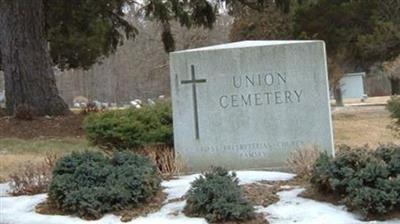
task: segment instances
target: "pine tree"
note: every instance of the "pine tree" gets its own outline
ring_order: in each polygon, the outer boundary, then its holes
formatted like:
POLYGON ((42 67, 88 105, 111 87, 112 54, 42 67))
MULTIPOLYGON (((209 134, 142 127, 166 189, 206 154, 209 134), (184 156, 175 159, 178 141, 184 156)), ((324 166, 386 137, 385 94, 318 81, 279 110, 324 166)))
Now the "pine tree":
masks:
POLYGON ((141 3, 131 0, 0 0, 0 64, 5 76, 6 104, 8 114, 14 114, 17 108, 22 105, 27 105, 36 109, 37 115, 63 115, 69 113, 68 106, 59 95, 56 85, 53 68, 66 69, 80 68, 87 69, 112 53, 127 39, 134 38, 137 33, 135 27, 130 24, 125 15, 124 11, 134 7, 139 8, 137 15, 143 19, 153 19, 162 23, 161 37, 167 51, 174 51, 174 40, 169 23, 172 19, 179 21, 181 25, 188 27, 199 26, 211 28, 216 18, 216 6, 205 0, 182 1, 176 0, 146 0, 141 3))

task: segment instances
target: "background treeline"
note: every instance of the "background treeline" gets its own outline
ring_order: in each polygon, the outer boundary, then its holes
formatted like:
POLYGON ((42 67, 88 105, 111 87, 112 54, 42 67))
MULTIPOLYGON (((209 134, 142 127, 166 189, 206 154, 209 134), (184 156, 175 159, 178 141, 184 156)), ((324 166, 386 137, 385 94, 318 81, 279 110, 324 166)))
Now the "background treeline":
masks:
MULTIPOLYGON (((367 71, 366 90, 369 96, 396 94, 400 93, 400 56, 400 6, 400 0, 379 1, 375 0, 367 1, 290 0, 278 1, 265 1, 261 4, 254 4, 250 1, 224 1, 226 4, 220 4, 213 29, 198 27, 185 28, 181 26, 173 18, 170 22, 171 33, 176 41, 174 50, 179 50, 235 41, 246 40, 303 39, 320 39, 326 41, 329 66, 329 74, 331 89, 337 87, 338 80, 346 73, 367 71)), ((169 95, 169 78, 168 55, 165 51, 160 31, 166 28, 158 21, 147 19, 137 15, 137 11, 133 10, 126 15, 126 20, 137 28, 138 32, 135 39, 126 40, 123 45, 118 47, 115 53, 102 58, 100 64, 95 64, 87 70, 77 69, 56 72, 57 85, 63 99, 72 107, 74 97, 81 96, 85 97, 92 101, 99 101, 124 105, 135 99, 155 98, 161 95, 169 95)), ((0 90, 3 90, 2 79, 0 74, 0 90)))
MULTIPOLYGON (((103 60, 101 64, 97 64, 88 70, 70 70, 56 73, 57 82, 61 95, 68 104, 72 105, 73 98, 77 96, 82 96, 86 97, 90 100, 96 100, 104 102, 112 102, 121 105, 128 103, 135 99, 140 99, 155 98, 161 95, 169 95, 169 70, 168 55, 163 49, 163 44, 159 36, 160 24, 150 21, 136 22, 135 26, 139 29, 139 33, 135 40, 129 40, 117 50, 115 54, 103 60)), ((226 15, 219 16, 214 29, 194 28, 189 30, 174 23, 172 25, 173 32, 176 39, 176 46, 177 50, 192 48, 221 43, 228 42, 229 31, 233 20, 230 16, 226 15)))

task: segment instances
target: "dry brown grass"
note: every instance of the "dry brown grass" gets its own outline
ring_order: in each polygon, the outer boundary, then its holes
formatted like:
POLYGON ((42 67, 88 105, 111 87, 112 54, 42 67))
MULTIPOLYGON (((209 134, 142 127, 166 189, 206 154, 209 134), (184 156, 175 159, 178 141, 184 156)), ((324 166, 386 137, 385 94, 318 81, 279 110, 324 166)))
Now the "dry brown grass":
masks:
POLYGON ((0 154, 0 181, 4 181, 8 180, 10 174, 17 170, 24 164, 28 162, 36 163, 40 163, 43 159, 43 155, 22 154, 0 154))
POLYGON ((241 186, 242 191, 243 193, 243 197, 248 201, 254 206, 261 206, 266 207, 270 205, 279 201, 279 197, 276 193, 280 191, 280 186, 276 184, 267 183, 263 183, 259 182, 259 183, 248 184, 241 186))
POLYGON ((302 178, 307 179, 311 177, 315 161, 319 158, 321 150, 316 146, 310 145, 309 145, 295 151, 290 154, 288 159, 286 161, 286 165, 291 172, 296 174, 298 178, 302 178))
POLYGON ((168 179, 175 175, 179 174, 185 170, 185 166, 180 157, 175 157, 175 153, 174 149, 166 145, 161 144, 159 145, 147 146, 140 149, 135 152, 143 155, 147 157, 157 166, 158 170, 163 177, 168 179))
POLYGON ((10 175, 10 180, 11 194, 15 196, 22 195, 30 195, 47 192, 47 189, 50 182, 51 181, 52 171, 59 157, 58 154, 48 152, 43 161, 39 163, 33 163, 30 161, 22 165, 17 171, 13 171, 10 175))
POLYGON ((392 132, 388 127, 391 123, 391 118, 389 117, 389 113, 384 106, 370 106, 366 107, 351 107, 338 110, 333 113, 333 121, 335 144, 346 144, 352 146, 362 146, 367 144, 373 148, 381 143, 393 143, 400 144, 400 139, 395 137, 392 132))
POLYGON ((9 175, 18 170, 26 163, 38 164, 42 162, 46 157, 46 153, 51 152, 56 153, 62 155, 74 151, 78 151, 87 149, 92 150, 97 150, 94 148, 88 147, 85 139, 79 138, 55 138, 47 139, 49 138, 31 139, 20 139, 2 138, 0 141, 0 182, 4 182, 9 180, 9 175))
MULTIPOLYGON (((367 104, 377 104, 381 105, 382 104, 386 104, 387 102, 390 98, 390 96, 380 96, 378 97, 369 97, 363 102, 361 102, 361 99, 356 99, 358 98, 352 99, 344 99, 343 103, 346 105, 358 104, 362 103, 367 104)), ((335 100, 331 100, 331 105, 335 105, 335 100)))

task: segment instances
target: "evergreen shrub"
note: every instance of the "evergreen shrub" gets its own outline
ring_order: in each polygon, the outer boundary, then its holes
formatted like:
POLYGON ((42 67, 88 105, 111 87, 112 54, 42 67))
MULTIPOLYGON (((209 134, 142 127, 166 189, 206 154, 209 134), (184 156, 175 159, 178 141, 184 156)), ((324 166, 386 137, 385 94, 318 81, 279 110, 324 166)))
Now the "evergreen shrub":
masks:
POLYGON ((60 159, 57 163, 53 171, 53 177, 49 187, 49 201, 61 211, 81 217, 89 219, 98 219, 104 214, 109 212, 132 208, 139 205, 156 194, 160 189, 160 183, 161 181, 155 168, 149 160, 144 157, 128 152, 115 152, 112 158, 108 158, 99 152, 88 152, 73 153, 60 159))
POLYGON ((393 119, 392 122, 388 127, 389 128, 393 131, 394 135, 396 135, 398 138, 400 135, 400 96, 392 96, 388 101, 386 107, 386 108, 390 113, 391 118, 393 119))
POLYGON ((388 101, 386 106, 387 110, 391 113, 391 117, 395 119, 396 119, 397 123, 399 122, 400 118, 400 96, 392 96, 388 101))
POLYGON ((92 144, 108 149, 136 149, 148 145, 153 145, 162 144, 172 146, 173 142, 172 125, 172 110, 169 102, 158 102, 158 104, 145 106, 142 108, 136 109, 116 110, 90 114, 85 120, 83 125, 88 139, 92 144))
POLYGON ((254 209, 242 196, 240 187, 238 184, 238 180, 235 173, 229 174, 229 172, 222 168, 214 168, 210 171, 205 173, 193 182, 187 195, 188 197, 185 209, 186 214, 196 217, 204 217, 211 222, 236 221, 242 221, 254 218, 254 209))
POLYGON ((311 182, 320 192, 335 195, 350 208, 361 212, 367 217, 382 217, 386 214, 400 209, 400 146, 391 144, 378 146, 375 151, 367 147, 353 148, 347 147, 341 150, 335 158, 332 158, 323 153, 316 162, 311 180, 311 182))

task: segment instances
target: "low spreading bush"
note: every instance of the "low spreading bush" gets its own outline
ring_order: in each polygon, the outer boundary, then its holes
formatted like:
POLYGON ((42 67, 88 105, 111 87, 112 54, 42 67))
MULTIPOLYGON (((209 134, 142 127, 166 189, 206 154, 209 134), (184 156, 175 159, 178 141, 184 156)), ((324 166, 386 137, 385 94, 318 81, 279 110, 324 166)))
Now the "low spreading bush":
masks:
POLYGON ((81 153, 74 153, 59 160, 56 165, 53 171, 53 178, 50 184, 49 191, 49 202, 54 205, 61 211, 77 215, 84 218, 91 219, 98 219, 104 214, 109 212, 116 211, 137 206, 154 196, 160 190, 160 179, 154 166, 144 157, 127 152, 116 152, 111 159, 107 158, 101 154, 96 152, 85 152, 81 153))
POLYGON ((331 158, 323 153, 316 162, 313 174, 311 180, 312 183, 320 192, 333 194, 352 209, 359 210, 367 217, 378 217, 390 212, 400 209, 400 146, 394 145, 381 145, 376 150, 372 150, 367 147, 342 149, 335 158, 331 158))
POLYGON ((205 173, 193 182, 191 188, 188 192, 187 204, 185 208, 185 213, 192 216, 199 217, 204 217, 209 221, 213 222, 230 221, 241 221, 250 219, 254 217, 254 209, 241 195, 241 190, 238 184, 238 180, 235 173, 230 174, 225 170, 221 168, 214 168, 213 170, 205 173))
POLYGON ((159 144, 165 144, 171 146, 173 141, 172 128, 172 112, 170 103, 166 102, 160 102, 155 105, 148 106, 138 109, 117 110, 91 114, 85 119, 83 126, 90 142, 101 147, 108 149, 136 149, 146 145, 159 144))

